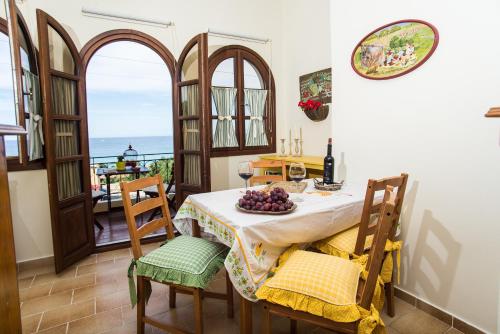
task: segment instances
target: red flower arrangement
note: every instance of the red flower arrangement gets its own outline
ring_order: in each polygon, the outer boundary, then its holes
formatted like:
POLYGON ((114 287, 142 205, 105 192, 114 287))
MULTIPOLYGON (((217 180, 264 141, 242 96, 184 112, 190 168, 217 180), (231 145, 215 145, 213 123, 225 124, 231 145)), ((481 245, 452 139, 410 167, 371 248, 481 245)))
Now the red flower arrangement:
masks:
POLYGON ((319 101, 317 101, 310 99, 306 100, 308 101, 299 101, 298 106, 304 111, 315 111, 319 109, 322 105, 323 104, 319 101))

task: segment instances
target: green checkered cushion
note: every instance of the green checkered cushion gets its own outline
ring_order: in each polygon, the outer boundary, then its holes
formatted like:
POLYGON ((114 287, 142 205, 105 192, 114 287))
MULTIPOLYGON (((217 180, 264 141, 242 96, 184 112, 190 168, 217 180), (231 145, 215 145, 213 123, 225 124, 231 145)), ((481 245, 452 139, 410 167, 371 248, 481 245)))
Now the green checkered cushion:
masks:
POLYGON ((225 245, 198 238, 187 236, 179 236, 169 241, 164 245, 137 260, 137 275, 146 276, 156 281, 173 283, 175 284, 205 289, 215 275, 223 265, 228 249, 225 245))

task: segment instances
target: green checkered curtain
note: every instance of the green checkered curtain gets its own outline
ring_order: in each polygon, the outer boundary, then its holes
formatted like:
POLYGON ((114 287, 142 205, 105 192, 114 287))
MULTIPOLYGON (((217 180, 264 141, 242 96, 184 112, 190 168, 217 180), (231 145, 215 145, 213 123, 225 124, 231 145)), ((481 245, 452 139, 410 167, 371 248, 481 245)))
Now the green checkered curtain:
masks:
POLYGON ((268 145, 268 142, 265 130, 264 129, 264 122, 263 117, 265 109, 265 105, 268 91, 266 90, 252 89, 244 89, 245 97, 245 104, 249 107, 250 113, 250 123, 247 129, 246 134, 246 146, 264 146, 268 145))
POLYGON ((217 113, 217 121, 215 131, 213 138, 213 148, 228 147, 237 147, 238 143, 236 137, 233 118, 231 117, 235 115, 235 101, 237 90, 236 88, 216 87, 211 87, 212 95, 215 105, 217 113))
POLYGON ((41 110, 41 104, 39 80, 38 76, 23 68, 25 92, 29 94, 27 100, 27 111, 30 116, 30 120, 28 123, 28 139, 29 151, 28 153, 30 162, 31 161, 44 158, 43 151, 44 139, 42 124, 43 122, 41 110))

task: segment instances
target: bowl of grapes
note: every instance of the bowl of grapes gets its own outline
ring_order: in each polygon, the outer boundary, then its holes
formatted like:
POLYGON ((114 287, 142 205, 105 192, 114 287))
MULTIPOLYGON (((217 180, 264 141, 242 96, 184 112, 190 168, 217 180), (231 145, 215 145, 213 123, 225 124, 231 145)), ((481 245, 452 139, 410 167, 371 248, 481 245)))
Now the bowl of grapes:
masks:
POLYGON ((265 191, 247 190, 244 196, 237 201, 236 208, 240 211, 253 214, 258 214, 281 215, 293 212, 298 206, 289 199, 289 194, 282 188, 278 187, 273 189, 270 191, 265 191))

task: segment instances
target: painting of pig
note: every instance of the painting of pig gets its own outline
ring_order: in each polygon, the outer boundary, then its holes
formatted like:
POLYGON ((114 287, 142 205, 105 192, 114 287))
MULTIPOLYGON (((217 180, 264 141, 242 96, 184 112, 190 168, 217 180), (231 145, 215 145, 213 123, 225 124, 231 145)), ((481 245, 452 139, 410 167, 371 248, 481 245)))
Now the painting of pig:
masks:
POLYGON ((437 46, 439 41, 439 37, 437 29, 429 23, 418 20, 405 20, 388 24, 375 30, 370 33, 358 43, 352 54, 351 60, 351 64, 355 72, 361 76, 370 79, 377 80, 381 80, 393 78, 401 76, 410 72, 422 65, 433 53, 437 46))

